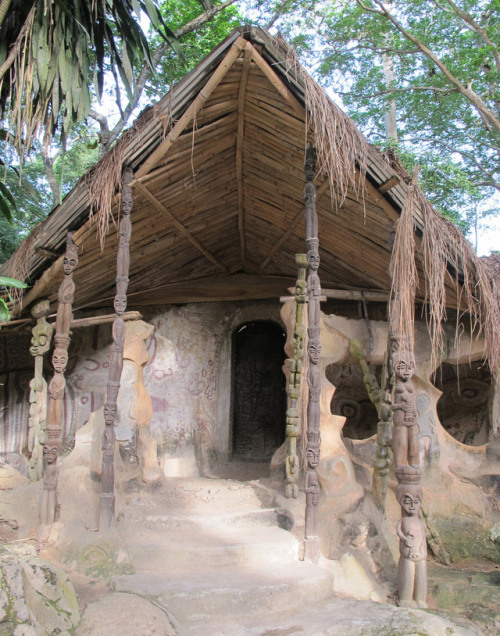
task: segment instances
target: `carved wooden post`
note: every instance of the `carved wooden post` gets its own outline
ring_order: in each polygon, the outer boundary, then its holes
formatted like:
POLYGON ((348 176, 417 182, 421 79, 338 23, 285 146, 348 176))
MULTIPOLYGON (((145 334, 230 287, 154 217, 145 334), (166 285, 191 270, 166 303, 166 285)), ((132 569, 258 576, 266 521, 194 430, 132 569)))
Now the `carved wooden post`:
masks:
POLYGON ((299 269, 295 290, 296 313, 293 340, 293 357, 290 362, 290 371, 288 388, 289 404, 286 415, 286 433, 288 440, 288 452, 286 462, 286 476, 287 482, 285 493, 286 498, 297 498, 299 490, 297 482, 300 468, 297 453, 297 438, 299 434, 299 413, 297 407, 297 402, 300 395, 304 339, 303 312, 304 305, 307 301, 306 286, 307 255, 303 254, 295 254, 295 261, 299 269))
POLYGON ((121 218, 119 232, 119 242, 117 260, 116 293, 114 304, 116 315, 112 329, 113 342, 110 359, 106 401, 104 405, 104 413, 105 427, 103 435, 102 452, 101 487, 99 514, 99 529, 108 529, 115 523, 114 466, 115 433, 114 426, 117 410, 117 400, 123 364, 123 355, 125 336, 125 323, 123 317, 127 303, 127 294, 130 256, 129 247, 132 226, 130 216, 132 205, 132 191, 130 184, 133 179, 133 170, 125 167, 122 176, 121 218))
POLYGON ((427 554, 426 535, 424 523, 419 519, 419 511, 422 504, 421 472, 419 458, 419 430, 417 420, 416 395, 412 380, 415 370, 413 347, 413 336, 401 336, 401 327, 396 318, 399 314, 397 298, 391 308, 391 365, 395 376, 392 398, 393 420, 393 447, 395 471, 398 484, 396 488, 396 497, 401 506, 401 517, 396 530, 400 541, 400 558, 398 566, 399 605, 405 607, 417 607, 426 608, 427 580, 426 558, 427 554))
POLYGON ((54 375, 48 386, 49 400, 45 443, 44 450, 44 463, 43 486, 40 511, 41 523, 45 528, 54 522, 57 502, 58 458, 62 449, 62 422, 64 394, 66 383, 64 374, 67 364, 70 339, 70 328, 72 317, 72 304, 74 296, 75 286, 73 280, 73 272, 78 263, 78 249, 72 238, 72 232, 68 232, 66 243, 66 250, 63 262, 64 278, 60 286, 58 294, 58 306, 56 320, 55 346, 52 357, 52 362, 54 369, 54 375))
POLYGON ((319 368, 320 348, 320 280, 317 272, 319 265, 319 256, 318 223, 316 209, 316 194, 313 182, 315 174, 315 150, 309 145, 306 152, 305 172, 306 178, 305 195, 305 217, 308 272, 307 286, 308 296, 308 348, 309 360, 308 381, 309 393, 307 409, 307 447, 306 451, 307 465, 305 485, 306 501, 305 528, 305 559, 318 562, 320 554, 319 521, 319 501, 320 487, 317 473, 320 451, 320 400, 321 381, 319 368))
POLYGON ((43 476, 43 449, 46 437, 47 401, 47 384, 43 376, 43 356, 50 349, 53 327, 45 320, 50 310, 48 300, 44 299, 36 303, 31 310, 31 314, 37 321, 32 330, 32 336, 30 352, 34 359, 34 376, 30 383, 29 406, 28 449, 30 456, 28 467, 28 474, 31 481, 39 481, 43 476))

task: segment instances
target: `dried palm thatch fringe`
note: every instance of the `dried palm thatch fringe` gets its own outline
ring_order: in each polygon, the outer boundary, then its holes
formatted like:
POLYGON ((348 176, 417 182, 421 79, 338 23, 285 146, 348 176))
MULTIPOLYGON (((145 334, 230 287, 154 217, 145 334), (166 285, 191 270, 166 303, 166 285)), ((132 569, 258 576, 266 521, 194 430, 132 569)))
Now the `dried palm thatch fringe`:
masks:
MULTIPOLYGON (((431 368, 436 369, 446 348, 443 324, 447 321, 445 280, 453 275, 457 297, 457 305, 469 318, 468 323, 471 336, 483 336, 485 343, 485 356, 493 373, 499 375, 500 369, 500 278, 492 259, 481 259, 476 256, 470 244, 457 228, 434 209, 415 182, 411 184, 398 227, 402 224, 405 214, 416 207, 420 210, 423 220, 422 248, 417 251, 415 247, 415 235, 407 236, 403 243, 399 242, 397 229, 391 264, 393 275, 391 298, 401 295, 402 304, 408 304, 417 289, 416 268, 416 258, 422 261, 425 284, 425 299, 431 344, 431 368), (396 259, 412 261, 406 266, 415 273, 395 277, 393 272, 402 267, 401 263, 396 263, 396 259)), ((404 181, 409 182, 409 176, 397 158, 392 154, 387 156, 392 166, 404 181)), ((459 310, 455 325, 455 345, 457 345, 464 326, 459 310)), ((400 319, 405 330, 404 321, 408 320, 408 307, 401 309, 400 319)), ((414 222, 413 218, 404 221, 407 232, 414 222)))
MULTIPOLYGON (((27 283, 27 278, 35 244, 42 230, 42 223, 41 221, 21 243, 14 254, 6 263, 7 269, 7 276, 27 283)), ((24 293, 23 289, 12 288, 10 294, 12 301, 8 306, 14 306, 21 302, 24 293)))
POLYGON ((95 219, 97 226, 97 232, 100 242, 101 250, 103 250, 106 236, 108 232, 111 218, 114 221, 112 213, 112 204, 113 198, 116 192, 121 190, 121 178, 124 150, 125 144, 124 139, 128 140, 128 136, 126 132, 115 145, 91 171, 87 174, 86 179, 89 191, 90 206, 89 219, 95 219))
POLYGON ((113 147, 94 167, 85 177, 89 191, 89 219, 95 218, 97 225, 97 231, 101 247, 103 251, 106 235, 108 234, 110 222, 118 226, 118 219, 114 219, 112 212, 113 199, 116 194, 121 192, 121 178, 125 157, 126 150, 141 138, 141 130, 153 118, 158 119, 157 107, 147 107, 139 116, 131 128, 127 129, 120 137, 113 147))
POLYGON ((408 347, 413 352, 414 312, 415 297, 418 286, 418 273, 415 258, 415 208, 417 196, 418 167, 414 172, 402 212, 396 226, 396 233, 390 262, 391 282, 390 300, 391 314, 390 319, 392 333, 398 335, 405 347, 408 347))
POLYGON ((328 179, 335 207, 340 208, 344 201, 350 186, 362 199, 366 171, 368 151, 368 143, 354 123, 328 96, 324 91, 300 64, 296 54, 280 36, 273 38, 267 35, 274 46, 278 48, 285 61, 283 65, 286 73, 292 73, 304 85, 306 100, 306 112, 309 120, 306 124, 306 136, 310 126, 313 132, 318 161, 318 174, 328 179), (358 179, 357 169, 361 175, 358 179))

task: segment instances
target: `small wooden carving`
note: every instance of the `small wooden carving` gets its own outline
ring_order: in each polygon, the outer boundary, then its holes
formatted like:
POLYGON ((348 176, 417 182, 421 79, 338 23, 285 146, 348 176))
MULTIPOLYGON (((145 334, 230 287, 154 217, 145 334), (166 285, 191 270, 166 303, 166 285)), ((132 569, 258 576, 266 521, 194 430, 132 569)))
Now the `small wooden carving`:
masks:
POLYGON ((119 241, 117 257, 116 290, 114 305, 116 316, 113 323, 112 332, 113 341, 109 366, 109 377, 107 387, 107 395, 104 411, 105 429, 103 434, 102 451, 101 490, 99 512, 99 529, 108 529, 114 524, 115 518, 114 476, 115 422, 117 411, 117 400, 123 366, 123 356, 125 337, 125 323, 123 318, 127 305, 127 294, 130 257, 129 245, 132 229, 130 215, 133 206, 131 183, 133 179, 133 171, 129 168, 125 168, 122 175, 121 218, 119 232, 119 241))
POLYGON ((29 408, 28 449, 30 456, 28 467, 28 474, 31 481, 39 481, 43 475, 43 446, 45 442, 46 432, 47 406, 47 384, 43 376, 43 356, 49 350, 53 331, 52 327, 46 320, 49 310, 49 300, 41 300, 34 305, 31 311, 32 316, 38 321, 32 330, 32 337, 30 351, 35 360, 34 376, 30 383, 29 408))
POLYGON ((72 239, 72 233, 68 232, 66 242, 66 250, 63 262, 64 278, 60 286, 58 294, 58 304, 56 322, 56 332, 54 337, 55 347, 52 357, 54 373, 48 387, 49 399, 45 442, 43 454, 44 458, 44 465, 43 486, 40 513, 42 528, 40 534, 41 538, 45 538, 48 526, 54 522, 57 503, 58 458, 62 449, 62 423, 64 394, 66 383, 64 375, 68 360, 68 350, 70 342, 70 327, 72 319, 72 306, 75 288, 73 280, 73 272, 78 263, 78 248, 72 239))
POLYGON ((405 607, 415 607, 426 608, 427 580, 427 570, 426 563, 427 551, 425 526, 418 516, 422 501, 422 490, 419 485, 409 484, 399 484, 396 488, 396 497, 401 506, 402 517, 397 526, 397 534, 400 541, 400 558, 398 567, 399 605, 405 607))
POLYGON ((296 312, 293 339, 293 357, 290 361, 290 371, 288 388, 289 402, 289 407, 286 414, 286 433, 288 440, 288 452, 286 462, 286 477, 287 481, 285 492, 287 498, 297 498, 299 491, 297 483, 300 469, 299 459, 297 455, 297 438, 299 434, 299 415, 297 404, 300 393, 304 338, 303 313, 304 305, 307 301, 305 275, 306 277, 307 259, 306 254, 297 254, 294 259, 298 267, 298 276, 295 289, 296 312))
POLYGON ((319 257, 318 222, 316 210, 316 195, 313 181, 316 169, 315 163, 316 159, 314 147, 308 146, 306 153, 305 169, 306 183, 304 194, 307 256, 308 270, 307 286, 308 300, 308 345, 309 367, 307 377, 309 392, 307 411, 307 444, 306 451, 307 465, 305 489, 306 495, 305 539, 305 559, 317 562, 320 556, 319 515, 320 486, 316 470, 319 462, 320 444, 320 403, 321 380, 319 367, 320 351, 320 297, 321 289, 319 277, 317 273, 319 266, 319 257))

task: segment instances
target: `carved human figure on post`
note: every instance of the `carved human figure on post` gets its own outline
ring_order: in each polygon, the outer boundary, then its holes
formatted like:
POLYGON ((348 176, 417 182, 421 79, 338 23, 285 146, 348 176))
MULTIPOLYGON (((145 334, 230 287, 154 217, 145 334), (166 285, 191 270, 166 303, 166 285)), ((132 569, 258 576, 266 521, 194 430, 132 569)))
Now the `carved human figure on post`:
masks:
POLYGON ((305 483, 306 504, 305 525, 306 551, 308 554, 308 558, 314 562, 318 561, 320 554, 319 538, 318 534, 319 514, 320 485, 317 470, 319 463, 319 443, 313 443, 309 442, 306 455, 307 461, 307 467, 305 483))
POLYGON ((30 353, 35 359, 35 365, 34 376, 30 382, 28 430, 28 449, 30 456, 28 467, 28 474, 31 481, 38 481, 43 475, 43 445, 45 441, 45 431, 47 415, 47 384, 43 376, 43 355, 49 351, 53 330, 52 326, 45 320, 50 310, 49 301, 45 299, 36 303, 31 310, 31 314, 37 321, 32 330, 30 353))
POLYGON ((46 443, 43 452, 44 463, 43 484, 43 488, 41 497, 40 512, 40 521, 42 526, 48 526, 54 522, 55 518, 57 503, 57 497, 58 467, 57 463, 60 452, 60 445, 57 443, 46 443))
POLYGON ((72 233, 67 233, 66 250, 63 261, 64 278, 59 288, 58 295, 58 306, 56 320, 56 333, 61 334, 69 334, 72 317, 72 305, 74 297, 75 287, 72 275, 78 263, 78 249, 72 240, 72 233))
POLYGON ((396 497, 401 506, 402 517, 397 526, 397 534, 400 541, 400 558, 398 566, 399 602, 400 606, 426 608, 427 582, 427 569, 426 562, 427 552, 425 526, 418 516, 422 501, 422 490, 419 485, 409 484, 399 484, 396 488, 396 497))
MULTIPOLYGON (((52 359, 54 374, 48 386, 49 400, 44 451, 44 464, 43 487, 40 512, 42 527, 46 526, 54 521, 57 503, 56 498, 58 473, 57 460, 62 448, 62 426, 64 395, 66 384, 64 374, 68 360, 68 349, 70 341, 70 329, 72 318, 72 305, 74 297, 75 287, 73 280, 73 272, 78 263, 78 246, 72 241, 73 232, 68 232, 66 239, 66 249, 63 261, 64 278, 59 288, 56 321, 55 348, 53 352, 52 359)), ((42 528, 40 532, 40 538, 46 538, 46 528, 42 528)))
POLYGON ((412 380, 415 370, 415 365, 413 357, 410 353, 399 351, 392 362, 395 375, 395 383, 393 393, 393 448, 396 472, 408 474, 419 474, 419 430, 417 421, 416 394, 412 380))

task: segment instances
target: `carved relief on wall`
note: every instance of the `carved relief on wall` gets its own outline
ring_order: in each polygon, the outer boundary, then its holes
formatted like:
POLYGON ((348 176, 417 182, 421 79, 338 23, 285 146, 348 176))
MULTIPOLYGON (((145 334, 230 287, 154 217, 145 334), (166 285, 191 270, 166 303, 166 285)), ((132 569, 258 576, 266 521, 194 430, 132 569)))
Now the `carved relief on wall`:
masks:
MULTIPOLYGON (((331 414, 347 417, 341 433, 346 438, 359 440, 368 438, 377 433, 378 414, 375 407, 369 399, 366 387, 363 382, 363 373, 358 363, 354 363, 339 365, 335 364, 329 365, 326 369, 326 376, 330 383, 336 387, 331 403, 331 414)), ((380 382, 381 365, 373 365, 376 376, 380 382)))
POLYGON ((458 441, 464 444, 475 446, 487 443, 489 432, 489 410, 493 393, 493 386, 489 369, 480 362, 474 362, 470 364, 455 365, 443 363, 436 373, 434 385, 444 393, 439 400, 437 406, 438 417, 445 430, 458 441))

